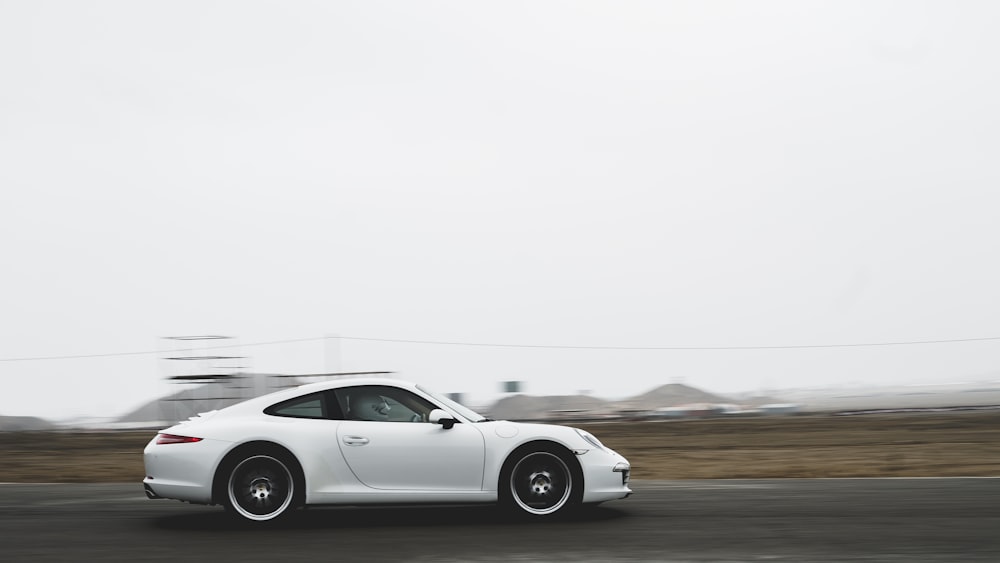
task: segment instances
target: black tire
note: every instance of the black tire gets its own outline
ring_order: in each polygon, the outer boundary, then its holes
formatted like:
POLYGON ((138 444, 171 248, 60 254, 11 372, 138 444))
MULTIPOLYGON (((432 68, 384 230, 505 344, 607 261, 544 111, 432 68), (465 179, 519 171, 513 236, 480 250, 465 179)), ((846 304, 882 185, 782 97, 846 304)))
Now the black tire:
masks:
POLYGON ((554 444, 536 443, 523 446, 514 451, 507 459, 501 472, 498 492, 501 504, 514 514, 531 518, 541 518, 569 512, 578 505, 582 497, 583 481, 579 465, 570 452, 554 444))
POLYGON ((257 522, 271 521, 286 515, 297 507, 302 496, 298 465, 289 455, 267 448, 258 450, 245 450, 232 457, 221 475, 224 491, 221 499, 229 514, 243 520, 257 522))

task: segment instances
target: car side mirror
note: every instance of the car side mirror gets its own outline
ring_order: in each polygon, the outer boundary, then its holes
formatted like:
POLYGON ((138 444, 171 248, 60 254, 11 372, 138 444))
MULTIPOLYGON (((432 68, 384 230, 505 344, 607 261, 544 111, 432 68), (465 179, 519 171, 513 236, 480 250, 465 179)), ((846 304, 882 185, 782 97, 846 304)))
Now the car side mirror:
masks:
POLYGON ((441 409, 434 409, 429 413, 428 418, 429 422, 442 425, 444 429, 451 429, 457 421, 452 415, 441 409))

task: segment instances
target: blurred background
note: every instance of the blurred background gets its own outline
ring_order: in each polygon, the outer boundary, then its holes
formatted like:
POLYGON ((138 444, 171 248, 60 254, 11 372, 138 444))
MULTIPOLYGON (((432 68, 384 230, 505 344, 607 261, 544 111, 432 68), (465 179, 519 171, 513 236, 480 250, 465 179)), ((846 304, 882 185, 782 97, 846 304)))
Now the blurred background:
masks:
MULTIPOLYGON (((578 395, 632 409, 631 400, 664 385, 683 385, 721 398, 714 402, 752 409, 762 397, 806 407, 819 395, 958 392, 977 404, 999 403, 974 393, 1000 386, 996 243, 1000 79, 995 71, 997 5, 986 2, 536 2, 146 3, 0 2, 0 255, 3 264, 0 297, 0 415, 41 417, 55 421, 118 419, 197 383, 177 385, 180 375, 389 371, 486 408, 514 393, 545 395, 578 395), (230 336, 223 341, 168 339, 195 336, 230 336)), ((271 388, 245 379, 232 396, 271 388)), ((591 408, 562 403, 546 410, 591 408)))

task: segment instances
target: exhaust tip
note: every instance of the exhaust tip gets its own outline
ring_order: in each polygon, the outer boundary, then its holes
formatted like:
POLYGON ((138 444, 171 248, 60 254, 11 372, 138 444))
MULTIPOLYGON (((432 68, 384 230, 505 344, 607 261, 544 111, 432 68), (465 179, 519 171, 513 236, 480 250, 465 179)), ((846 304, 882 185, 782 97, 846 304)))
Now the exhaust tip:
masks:
POLYGON ((162 499, 163 497, 158 496, 153 490, 149 484, 144 483, 144 491, 148 499, 162 499))

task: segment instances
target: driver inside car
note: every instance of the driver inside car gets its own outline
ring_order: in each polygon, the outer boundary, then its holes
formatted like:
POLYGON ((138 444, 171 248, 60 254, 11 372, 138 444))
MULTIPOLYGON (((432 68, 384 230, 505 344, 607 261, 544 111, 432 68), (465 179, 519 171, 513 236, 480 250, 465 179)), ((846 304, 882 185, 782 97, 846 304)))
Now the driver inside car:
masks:
POLYGON ((350 397, 350 404, 349 415, 352 420, 376 421, 388 421, 391 408, 385 398, 380 395, 369 393, 362 393, 358 395, 350 397))

